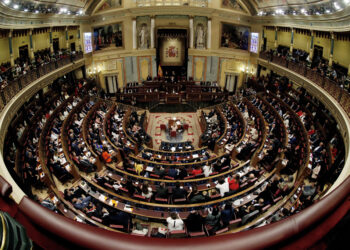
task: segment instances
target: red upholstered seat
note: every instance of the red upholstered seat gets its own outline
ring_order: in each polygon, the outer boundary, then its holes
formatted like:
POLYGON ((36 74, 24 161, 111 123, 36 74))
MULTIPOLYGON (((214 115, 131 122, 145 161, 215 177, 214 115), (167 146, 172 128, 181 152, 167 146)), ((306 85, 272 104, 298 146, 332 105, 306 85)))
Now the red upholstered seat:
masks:
POLYGON ((172 137, 176 137, 176 131, 171 131, 170 136, 172 137))
POLYGON ((161 130, 165 130, 166 128, 165 124, 161 124, 160 127, 161 130))
POLYGON ((183 126, 184 130, 188 130, 189 126, 188 124, 184 124, 183 126))

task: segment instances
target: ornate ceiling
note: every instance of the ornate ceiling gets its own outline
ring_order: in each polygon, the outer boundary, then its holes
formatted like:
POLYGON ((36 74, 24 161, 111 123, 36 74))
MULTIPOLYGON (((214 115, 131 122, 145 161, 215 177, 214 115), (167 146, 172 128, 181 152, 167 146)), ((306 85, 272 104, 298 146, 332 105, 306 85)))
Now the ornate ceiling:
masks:
POLYGON ((166 6, 199 7, 203 8, 207 7, 216 9, 228 9, 250 15, 255 16, 275 16, 289 15, 312 16, 330 14, 341 11, 350 6, 350 0, 0 0, 0 4, 14 11, 28 12, 34 14, 52 14, 75 15, 83 15, 90 16, 106 10, 110 10, 123 8, 148 7, 157 8, 161 6, 166 6))

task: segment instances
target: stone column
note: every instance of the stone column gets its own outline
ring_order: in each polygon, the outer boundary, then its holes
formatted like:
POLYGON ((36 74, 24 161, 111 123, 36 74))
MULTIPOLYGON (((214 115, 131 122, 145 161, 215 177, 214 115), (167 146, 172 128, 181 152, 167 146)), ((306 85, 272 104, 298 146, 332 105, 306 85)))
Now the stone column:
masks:
POLYGON ((278 34, 278 27, 275 27, 275 36, 274 47, 277 48, 278 46, 278 41, 277 43, 278 36, 277 32, 278 34))
POLYGON ((80 26, 77 31, 77 35, 79 48, 78 49, 76 48, 77 51, 82 51, 81 39, 80 28, 80 26))
POLYGON ((52 28, 53 27, 50 27, 49 36, 50 50, 52 54, 54 52, 53 43, 52 28))
POLYGON ((291 31, 291 37, 290 52, 292 53, 293 52, 294 40, 294 28, 292 28, 291 31))
POLYGON ((334 34, 335 33, 331 32, 331 42, 330 51, 329 62, 329 66, 332 66, 333 62, 333 58, 334 46, 334 34))
POLYGON ((261 40, 262 38, 260 45, 261 43, 260 49, 259 47, 259 51, 263 51, 262 50, 264 46, 264 38, 265 34, 264 29, 264 25, 262 28, 262 33, 261 40))
POLYGON ((151 32, 150 36, 151 42, 151 49, 155 48, 155 18, 153 17, 151 17, 151 28, 150 32, 151 32))
POLYGON ((192 50, 193 46, 194 38, 193 23, 193 17, 190 17, 189 21, 190 35, 190 39, 189 43, 190 41, 189 48, 191 48, 192 50))
POLYGON ((137 38, 136 23, 136 19, 133 19, 132 22, 133 42, 133 49, 137 49, 137 38))
POLYGON ((11 66, 14 66, 14 62, 13 47, 12 40, 13 30, 11 29, 9 33, 9 46, 10 58, 10 62, 11 66))
POLYGON ((67 25, 65 30, 66 44, 66 49, 69 49, 69 42, 68 31, 68 27, 67 25))
POLYGON ((311 30, 311 36, 310 51, 309 56, 310 60, 312 60, 314 53, 314 32, 315 31, 311 30))
POLYGON ((33 29, 30 29, 29 31, 30 47, 30 51, 29 53, 30 59, 34 59, 34 55, 33 40, 33 36, 32 38, 33 33, 33 29))
POLYGON ((207 35, 207 49, 211 49, 211 21, 212 23, 211 19, 208 19, 207 30, 208 28, 207 35))

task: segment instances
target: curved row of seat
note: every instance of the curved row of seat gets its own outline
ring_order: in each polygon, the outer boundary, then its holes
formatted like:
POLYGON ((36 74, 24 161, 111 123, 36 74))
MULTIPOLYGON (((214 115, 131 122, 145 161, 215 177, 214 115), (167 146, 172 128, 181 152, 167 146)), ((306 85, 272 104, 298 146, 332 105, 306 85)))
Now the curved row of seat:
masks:
MULTIPOLYGON (((39 144, 39 154, 43 169, 47 176, 56 176, 62 184, 67 181, 56 169, 69 169, 74 180, 72 186, 78 194, 84 193, 91 198, 88 208, 79 208, 74 201, 66 196, 55 178, 49 178, 45 183, 49 190, 50 197, 55 203, 61 213, 85 222, 113 230, 118 229, 129 233, 131 216, 137 215, 163 221, 167 217, 168 211, 179 211, 181 218, 186 218, 192 209, 199 211, 204 217, 208 213, 205 207, 232 203, 238 216, 232 217, 232 223, 214 232, 215 234, 241 230, 255 226, 263 221, 268 221, 278 209, 286 205, 294 194, 300 195, 303 178, 309 177, 305 167, 311 163, 309 155, 310 146, 306 128, 291 107, 276 96, 269 93, 241 99, 236 105, 230 102, 218 106, 216 110, 224 123, 224 131, 219 139, 220 147, 229 153, 228 155, 218 149, 215 155, 206 149, 197 157, 201 160, 185 159, 177 159, 189 153, 187 152, 165 152, 148 148, 143 149, 138 147, 125 131, 126 122, 124 114, 130 113, 131 109, 126 110, 122 105, 109 103, 83 94, 79 97, 71 96, 54 110, 45 125, 39 144), (185 197, 176 201, 170 194, 166 200, 160 196, 148 197, 142 193, 143 186, 150 187, 150 192, 156 194, 163 182, 165 183, 169 194, 173 193, 179 182, 184 184, 185 197), (216 182, 231 176, 239 176, 241 181, 239 189, 234 192, 220 195, 215 190, 216 182), (299 171, 294 177, 293 183, 279 186, 274 193, 266 196, 266 190, 270 190, 270 185, 275 184, 280 171, 289 168, 299 171), (155 174, 152 167, 159 166, 167 166, 176 170, 180 165, 187 166, 185 170, 190 170, 185 178, 169 177, 169 172, 165 171, 164 177, 155 174), (201 168, 213 162, 226 162, 207 176, 195 175, 191 176, 191 168, 201 168), (56 146, 63 160, 50 163, 51 156, 49 143, 52 136, 61 140, 56 146), (201 192, 206 191, 210 194, 205 196, 203 201, 192 202, 191 187, 201 192), (165 162, 143 158, 146 153, 170 156, 165 162), (275 147, 275 140, 282 144, 283 151, 271 156, 269 150, 275 147), (122 223, 112 216, 116 212, 128 215, 128 223, 122 223), (104 147, 114 155, 109 163, 103 156, 104 147), (278 159, 276 165, 262 164, 269 155, 271 160, 278 159), (238 129, 235 141, 223 139, 238 129), (283 118, 286 113, 290 117, 288 126, 284 125, 283 118), (248 120, 244 122, 242 113, 249 112, 248 120), (237 143, 233 148, 226 147, 226 143, 237 143), (266 201, 261 204, 255 202, 263 197, 266 201), (136 171, 136 165, 142 165, 142 171, 136 171), (90 172, 98 172, 95 176, 91 176, 90 172), (291 136, 296 136, 297 140, 291 140, 291 136), (178 160, 188 161, 177 164, 178 160), (59 129, 57 134, 53 128, 59 129), (251 209, 259 206, 258 210, 251 209), (288 144, 286 137, 290 137, 288 144), (135 191, 131 192, 130 187, 135 191), (240 124, 232 128, 236 124, 240 124)), ((189 152, 199 152, 199 148, 189 152)))

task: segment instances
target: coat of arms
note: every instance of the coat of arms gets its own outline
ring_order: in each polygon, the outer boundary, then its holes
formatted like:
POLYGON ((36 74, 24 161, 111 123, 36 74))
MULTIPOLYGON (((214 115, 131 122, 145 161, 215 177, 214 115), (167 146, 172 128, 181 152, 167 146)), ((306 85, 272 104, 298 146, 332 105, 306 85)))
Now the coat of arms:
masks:
POLYGON ((169 46, 166 50, 166 57, 177 57, 178 55, 178 48, 177 48, 174 46, 169 46))

